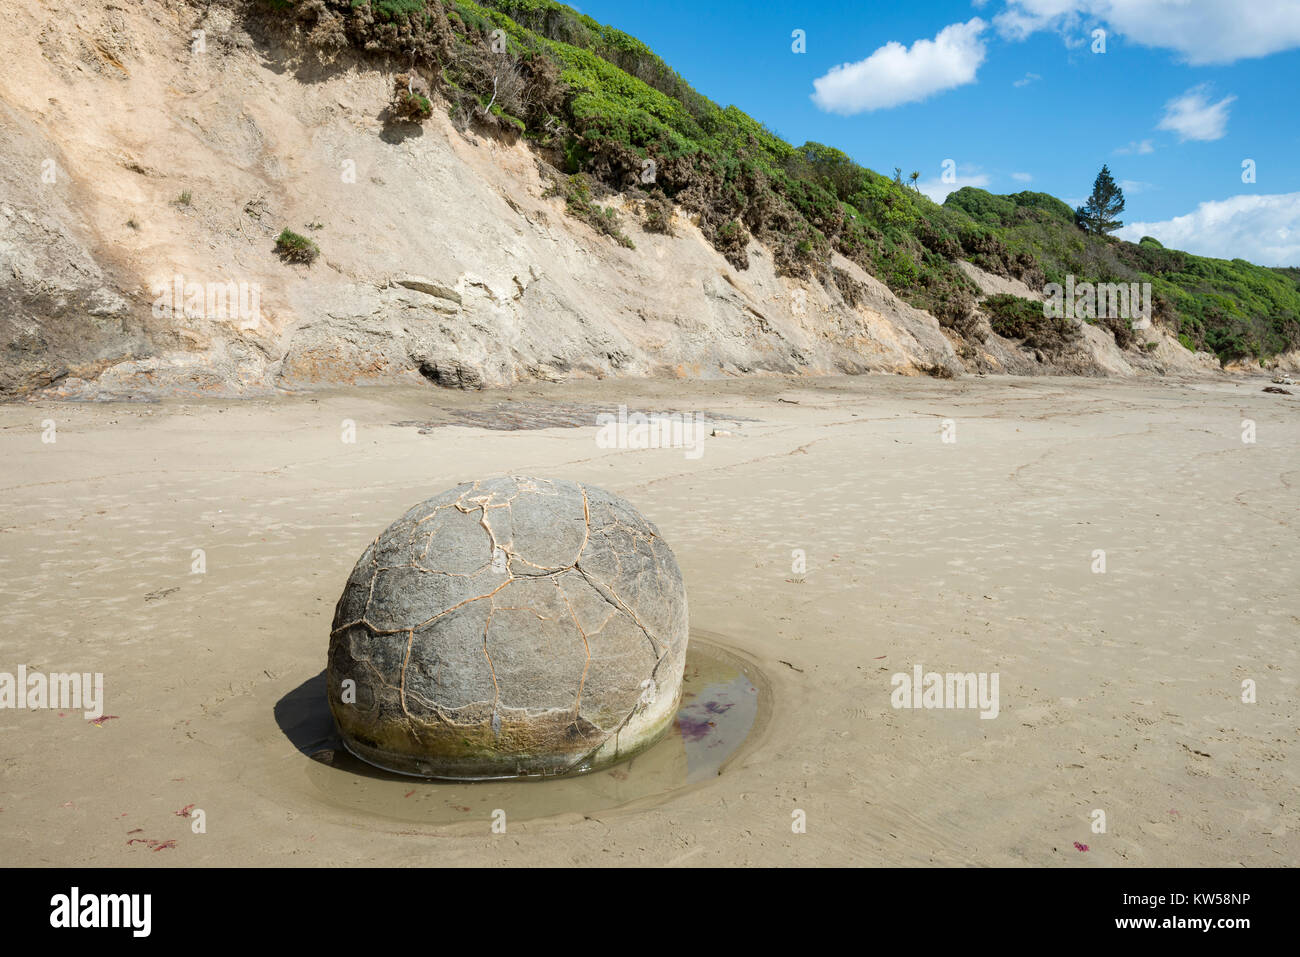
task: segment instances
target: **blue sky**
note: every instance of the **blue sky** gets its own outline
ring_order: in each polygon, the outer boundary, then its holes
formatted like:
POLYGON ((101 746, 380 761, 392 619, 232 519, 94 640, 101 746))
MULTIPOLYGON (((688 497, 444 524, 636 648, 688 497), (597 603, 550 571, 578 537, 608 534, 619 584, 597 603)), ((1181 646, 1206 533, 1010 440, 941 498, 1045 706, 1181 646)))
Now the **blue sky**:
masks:
POLYGON ((924 190, 937 200, 955 186, 941 178, 945 159, 956 162, 957 185, 975 185, 1000 193, 1029 189, 1051 193, 1077 206, 1104 162, 1126 189, 1125 239, 1150 233, 1169 245, 1208 255, 1243 258, 1269 265, 1300 264, 1300 0, 952 0, 916 4, 830 1, 775 5, 735 0, 656 0, 654 4, 583 0, 580 10, 642 39, 701 92, 724 105, 733 103, 795 144, 811 139, 834 146, 881 173, 920 171, 924 190), (806 53, 792 52, 794 30, 804 30, 806 53), (1243 182, 1242 162, 1254 160, 1255 182, 1243 182), (1093 52, 1097 29, 1105 31, 1105 52, 1093 52))

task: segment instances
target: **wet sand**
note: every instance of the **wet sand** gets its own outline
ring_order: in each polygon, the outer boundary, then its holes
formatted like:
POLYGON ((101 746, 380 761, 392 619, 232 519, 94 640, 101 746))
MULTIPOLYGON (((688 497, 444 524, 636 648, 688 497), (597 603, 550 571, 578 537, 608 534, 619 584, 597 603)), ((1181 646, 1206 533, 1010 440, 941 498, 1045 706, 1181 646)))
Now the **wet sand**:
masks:
POLYGON ((974 378, 947 381, 870 376, 819 381, 772 379, 703 383, 591 382, 470 395, 415 387, 237 402, 213 400, 111 405, 17 404, 0 407, 0 607, 0 672, 103 672, 107 720, 95 725, 69 710, 0 710, 0 848, 13 865, 541 864, 1293 865, 1300 856, 1298 721, 1300 398, 1263 394, 1261 379, 1158 381, 974 378), (766 713, 722 770, 688 780, 679 754, 631 768, 625 791, 604 780, 544 792, 526 781, 463 805, 441 784, 377 779, 331 758, 323 703, 316 700, 334 603, 364 545, 413 503, 462 481, 495 474, 532 474, 591 482, 631 499, 674 547, 690 592, 692 630, 752 674, 766 713), (595 427, 485 430, 501 402, 540 407, 564 422, 564 409, 709 410, 719 432, 695 459, 678 449, 601 449, 595 427), (999 711, 991 720, 970 709, 894 709, 891 676, 923 671, 999 674, 999 711), (1256 442, 1242 442, 1243 419, 1254 420, 1256 442), (1245 680, 1255 682, 1257 702, 1241 701, 1245 680), (492 832, 496 809, 505 811, 505 833, 492 832))

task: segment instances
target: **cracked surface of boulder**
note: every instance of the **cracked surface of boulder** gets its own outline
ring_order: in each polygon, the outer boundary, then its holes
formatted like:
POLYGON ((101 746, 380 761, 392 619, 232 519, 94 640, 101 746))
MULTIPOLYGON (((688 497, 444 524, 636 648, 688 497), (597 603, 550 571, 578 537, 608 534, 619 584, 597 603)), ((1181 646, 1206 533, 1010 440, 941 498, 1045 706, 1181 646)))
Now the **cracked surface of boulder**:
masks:
POLYGON ((621 761, 650 745, 672 724, 678 708, 688 635, 687 601, 680 568, 657 529, 628 502, 602 489, 569 481, 511 477, 461 484, 414 507, 383 532, 358 560, 336 608, 329 649, 328 688, 330 706, 348 749, 367 762, 402 773, 462 779, 541 775, 591 770, 621 761))

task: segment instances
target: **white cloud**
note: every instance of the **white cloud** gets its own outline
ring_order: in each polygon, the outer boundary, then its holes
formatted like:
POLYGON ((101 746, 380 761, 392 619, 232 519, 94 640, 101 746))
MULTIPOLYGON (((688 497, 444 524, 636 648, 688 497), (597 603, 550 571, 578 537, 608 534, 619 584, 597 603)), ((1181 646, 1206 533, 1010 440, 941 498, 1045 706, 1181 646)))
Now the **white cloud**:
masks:
POLYGON ((1079 15, 1075 8, 1080 5, 1080 0, 1008 0, 1006 9, 994 17, 993 21, 1000 34, 1008 39, 1019 41, 1038 31, 1050 28, 1061 30, 1073 28, 1077 23, 1079 15))
POLYGON ((1228 107, 1237 98, 1231 95, 1215 103, 1209 102, 1207 85, 1201 84, 1168 101, 1165 108, 1165 115, 1157 125, 1158 129, 1169 130, 1178 134, 1180 140, 1210 141, 1220 139, 1225 135, 1228 118, 1228 107))
POLYGON ((1266 266, 1300 266, 1300 191, 1286 194, 1258 195, 1239 195, 1226 200, 1202 202, 1192 213, 1161 222, 1131 222, 1116 232, 1119 237, 1136 242, 1143 236, 1153 236, 1164 245, 1202 255, 1228 259, 1239 258, 1266 266))
POLYGON ((1154 152, 1154 147, 1150 139, 1145 139, 1139 142, 1131 141, 1128 146, 1119 148, 1114 151, 1117 155, 1129 155, 1134 154, 1145 155, 1154 152))
POLYGON ((989 185, 989 178, 986 174, 968 173, 963 175, 959 171, 954 182, 943 182, 941 178, 920 181, 917 185, 918 190, 937 203, 942 204, 948 195, 952 192, 966 186, 984 188, 989 185))
POLYGON ((1094 23, 1099 22, 1139 45, 1173 50, 1192 65, 1229 63, 1300 47, 1300 5, 1293 0, 1077 0, 1008 0, 1006 9, 994 18, 994 23, 1004 38, 1022 40, 1032 33, 1049 28, 1073 36, 1085 18, 1094 23))
POLYGON ((1012 172, 1011 176, 1015 181, 1026 183, 1031 182, 1033 178, 1031 174, 1023 172, 1012 172))
POLYGON ((1154 185, 1147 182, 1124 179, 1120 181, 1119 185, 1125 194, 1131 195, 1143 192, 1150 188, 1154 185))
POLYGON ((1027 72, 1024 77, 1013 82, 1013 86, 1018 87, 1023 87, 1041 79, 1040 75, 1031 72, 1027 72))
POLYGON ((978 17, 963 24, 952 24, 942 29, 933 40, 919 39, 909 48, 895 41, 885 44, 863 60, 834 67, 814 82, 813 101, 825 111, 848 115, 922 100, 936 93, 973 82, 987 51, 980 35, 988 25, 978 17))

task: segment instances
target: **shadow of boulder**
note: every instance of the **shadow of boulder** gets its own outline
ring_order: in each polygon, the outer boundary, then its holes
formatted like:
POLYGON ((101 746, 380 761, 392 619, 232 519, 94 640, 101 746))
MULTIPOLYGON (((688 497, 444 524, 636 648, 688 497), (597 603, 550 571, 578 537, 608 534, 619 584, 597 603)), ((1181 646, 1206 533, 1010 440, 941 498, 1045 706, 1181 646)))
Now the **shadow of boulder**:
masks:
POLYGON ((404 776, 375 767, 360 760, 346 750, 329 708, 327 697, 326 671, 322 671, 306 680, 279 700, 274 707, 275 721, 283 733, 297 750, 317 763, 356 775, 383 780, 410 780, 404 776))
POLYGON ((277 724, 296 749, 309 756, 319 751, 342 748, 342 744, 328 706, 326 684, 326 673, 323 669, 315 676, 305 681, 278 701, 274 708, 274 716, 277 724))

